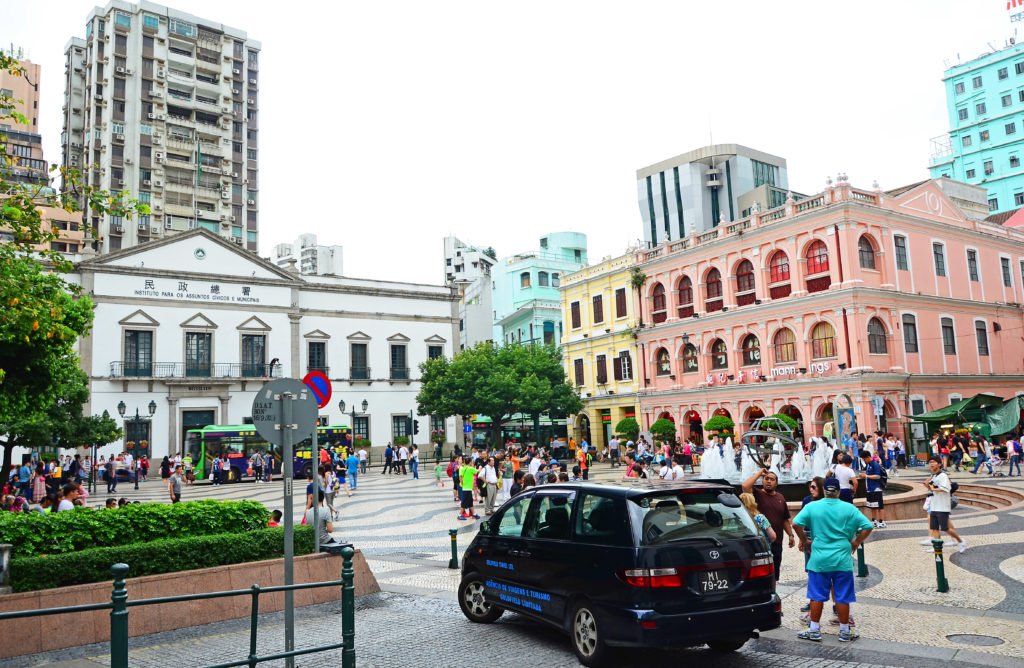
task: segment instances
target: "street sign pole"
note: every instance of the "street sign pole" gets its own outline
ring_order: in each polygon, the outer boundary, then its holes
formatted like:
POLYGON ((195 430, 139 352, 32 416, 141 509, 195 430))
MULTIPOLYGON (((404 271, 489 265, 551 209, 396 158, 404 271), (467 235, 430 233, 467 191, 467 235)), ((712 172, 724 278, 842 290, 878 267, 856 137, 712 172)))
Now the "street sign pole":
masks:
MULTIPOLYGON (((283 514, 284 524, 284 581, 286 585, 294 585, 294 464, 295 460, 294 445, 310 437, 315 438, 317 415, 317 404, 309 387, 297 380, 283 378, 268 382, 257 393, 252 405, 252 418, 255 429, 267 442, 282 448, 282 475, 284 482, 283 514)), ((288 589, 284 592, 285 614, 285 648, 287 652, 294 651, 294 594, 288 589)), ((288 657, 285 661, 286 668, 294 668, 294 657, 288 657)))
POLYGON ((311 452, 312 460, 311 472, 313 473, 313 517, 314 543, 313 552, 318 553, 320 548, 319 541, 319 508, 320 504, 319 499, 320 495, 319 476, 320 449, 318 443, 318 439, 317 428, 314 428, 312 434, 311 452))
MULTIPOLYGON (((284 492, 284 584, 288 586, 294 583, 293 571, 294 549, 293 539, 294 531, 293 504, 293 464, 292 421, 293 417, 292 402, 294 395, 288 391, 279 395, 282 420, 280 426, 282 433, 284 492)), ((294 600, 293 591, 288 588, 285 592, 285 652, 294 651, 294 600)), ((286 668, 294 668, 294 657, 288 657, 285 662, 286 668)))

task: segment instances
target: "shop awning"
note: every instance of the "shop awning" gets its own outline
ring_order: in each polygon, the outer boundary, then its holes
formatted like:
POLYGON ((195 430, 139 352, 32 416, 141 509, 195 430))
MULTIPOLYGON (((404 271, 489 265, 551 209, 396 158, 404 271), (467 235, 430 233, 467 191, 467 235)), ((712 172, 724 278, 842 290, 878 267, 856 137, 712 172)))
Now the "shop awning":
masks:
POLYGON ((990 410, 986 418, 986 422, 990 428, 990 435, 996 436, 1007 433, 1016 428, 1020 420, 1022 403, 1020 397, 1015 397, 1005 402, 1002 406, 990 410))
POLYGON ((989 409, 1003 407, 1004 399, 995 395, 985 394, 978 394, 973 397, 961 400, 943 408, 916 416, 911 416, 911 420, 932 423, 949 423, 960 424, 970 421, 985 421, 989 409))

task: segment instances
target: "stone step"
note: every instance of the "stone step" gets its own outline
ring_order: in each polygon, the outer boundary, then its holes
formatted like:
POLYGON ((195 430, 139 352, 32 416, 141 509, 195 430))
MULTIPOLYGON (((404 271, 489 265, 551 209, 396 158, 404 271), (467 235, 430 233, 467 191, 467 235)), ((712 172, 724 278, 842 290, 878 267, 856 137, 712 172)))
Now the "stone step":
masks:
POLYGON ((999 507, 1009 507, 1024 502, 1024 494, 1008 488, 1001 487, 999 488, 987 486, 968 484, 961 484, 956 495, 962 500, 969 499, 975 499, 995 504, 999 507))

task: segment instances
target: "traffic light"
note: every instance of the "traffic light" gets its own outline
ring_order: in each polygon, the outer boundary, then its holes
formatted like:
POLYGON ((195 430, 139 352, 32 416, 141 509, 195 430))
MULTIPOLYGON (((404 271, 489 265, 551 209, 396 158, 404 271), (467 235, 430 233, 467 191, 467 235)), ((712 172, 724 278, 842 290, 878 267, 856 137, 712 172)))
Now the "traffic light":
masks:
POLYGON ((413 424, 413 434, 415 435, 419 433, 419 428, 418 421, 414 419, 413 424))

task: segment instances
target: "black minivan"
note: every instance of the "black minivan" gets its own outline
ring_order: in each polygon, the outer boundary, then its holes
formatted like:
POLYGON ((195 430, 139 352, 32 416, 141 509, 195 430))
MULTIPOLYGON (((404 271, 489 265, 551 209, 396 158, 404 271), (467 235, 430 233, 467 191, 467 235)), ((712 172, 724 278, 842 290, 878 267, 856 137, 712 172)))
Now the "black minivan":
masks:
POLYGON ((580 662, 590 667, 607 664, 614 647, 672 648, 704 645, 720 651, 734 651, 759 632, 781 626, 781 599, 776 595, 773 561, 769 545, 729 485, 697 481, 675 483, 642 483, 637 486, 572 483, 553 484, 532 488, 505 503, 482 527, 465 552, 458 594, 460 607, 470 622, 494 623, 507 609, 555 626, 568 633, 580 662))

